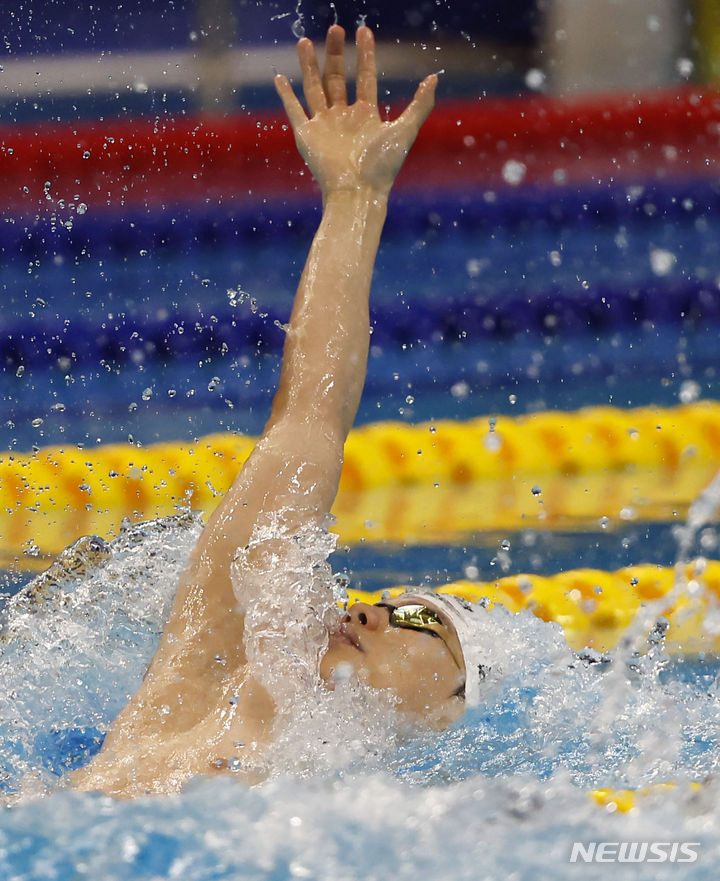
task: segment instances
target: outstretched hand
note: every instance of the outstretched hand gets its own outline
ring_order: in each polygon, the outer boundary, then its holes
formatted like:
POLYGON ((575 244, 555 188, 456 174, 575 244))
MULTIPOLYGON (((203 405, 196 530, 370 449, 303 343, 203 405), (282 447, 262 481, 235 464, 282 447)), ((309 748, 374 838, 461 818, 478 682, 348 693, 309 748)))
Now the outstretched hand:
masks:
POLYGON ((412 101, 400 117, 391 122, 383 122, 378 111, 374 36, 370 28, 363 26, 357 30, 357 101, 348 106, 344 60, 345 31, 334 24, 328 31, 326 42, 325 72, 321 77, 313 43, 306 38, 297 43, 305 96, 311 116, 306 113, 285 76, 277 74, 275 83, 294 133, 298 148, 326 197, 333 191, 367 189, 380 195, 387 194, 421 126, 433 107, 437 75, 430 75, 421 82, 412 101))

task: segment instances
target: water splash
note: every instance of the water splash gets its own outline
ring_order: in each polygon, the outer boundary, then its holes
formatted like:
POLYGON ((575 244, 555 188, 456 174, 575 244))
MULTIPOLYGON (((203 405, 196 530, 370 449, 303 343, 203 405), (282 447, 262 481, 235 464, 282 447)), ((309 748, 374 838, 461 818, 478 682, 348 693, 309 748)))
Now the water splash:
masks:
MULTIPOLYGON (((686 524, 675 531, 678 547, 673 588, 668 594, 641 606, 616 648, 613 668, 607 677, 605 694, 596 714, 592 732, 592 741, 597 748, 608 747, 612 740, 612 731, 621 715, 627 712, 627 704, 634 692, 632 676, 642 675, 644 688, 651 689, 669 660, 663 648, 669 625, 664 614, 684 596, 688 601, 685 615, 697 610, 703 615, 713 617, 714 602, 703 589, 701 579, 704 563, 701 559, 695 562, 693 576, 688 580, 687 569, 690 564, 692 550, 698 533, 716 513, 720 502, 720 470, 690 506, 686 524)), ((675 763, 683 748, 683 741, 679 732, 685 721, 676 704, 661 693, 657 697, 663 713, 677 718, 677 725, 654 735, 649 731, 641 742, 648 756, 663 757, 671 764, 675 763)), ((658 704, 654 703, 652 713, 659 713, 658 704)), ((641 708, 636 704, 634 709, 637 714, 641 708)))
MULTIPOLYGON (((720 471, 718 471, 710 482, 693 501, 689 508, 685 525, 676 529, 674 533, 678 546, 674 575, 673 589, 666 595, 641 607, 635 619, 624 635, 620 649, 626 656, 639 649, 650 631, 654 628, 656 620, 676 604, 682 595, 687 595, 692 604, 700 598, 695 578, 688 579, 686 569, 691 563, 691 555, 698 533, 715 515, 720 504, 720 471)), ((702 576, 703 560, 695 561, 693 576, 702 576)))
POLYGON ((265 775, 291 774, 302 776, 325 775, 360 762, 367 762, 395 743, 405 726, 393 709, 392 696, 371 690, 352 678, 338 681, 330 691, 320 681, 319 664, 327 646, 329 629, 340 622, 345 592, 341 581, 333 577, 327 558, 336 546, 337 537, 314 522, 289 531, 281 511, 255 530, 247 546, 239 551, 233 566, 233 585, 239 607, 245 614, 245 643, 249 675, 261 683, 271 695, 276 706, 272 749, 262 770, 265 775))
POLYGON ((108 544, 95 537, 81 539, 68 549, 46 573, 41 574, 7 603, 0 625, 0 792, 10 793, 54 787, 63 772, 84 762, 98 749, 108 725, 138 686, 157 643, 179 576, 200 529, 198 519, 188 514, 124 528, 116 540, 108 544))
POLYGON ((274 21, 287 18, 293 15, 296 16, 291 25, 291 31, 294 37, 299 40, 306 36, 304 21, 304 14, 301 9, 302 4, 302 0, 298 0, 294 12, 290 11, 276 14, 270 17, 270 21, 274 21))
MULTIPOLYGON (((489 611, 485 647, 495 667, 482 703, 446 732, 411 736, 393 721, 393 708, 348 683, 332 692, 311 690, 307 702, 296 703, 292 721, 279 725, 270 782, 249 790, 228 777, 196 778, 177 797, 125 803, 57 789, 61 773, 96 749, 109 722, 135 688, 154 647, 180 570, 201 526, 191 519, 132 527, 114 542, 77 545, 62 564, 10 603, 0 652, 0 790, 23 794, 0 823, 0 877, 79 876, 84 870, 106 879, 180 875, 188 881, 204 878, 212 865, 218 877, 372 878, 378 859, 399 878, 472 877, 480 858, 498 875, 531 876, 541 855, 557 880, 575 877, 566 857, 572 840, 665 840, 669 828, 677 838, 702 842, 702 862, 707 866, 720 857, 720 844, 709 832, 720 822, 717 787, 711 782, 695 793, 681 781, 706 777, 720 768, 718 666, 665 655, 663 626, 651 632, 649 650, 623 669, 624 693, 605 740, 595 743, 593 718, 605 707, 613 664, 597 653, 571 654, 557 625, 548 624, 526 611, 515 616, 497 606, 489 611), (588 787, 614 785, 642 786, 667 779, 681 783, 625 817, 598 808, 586 795, 588 787), (28 795, 49 793, 42 802, 26 803, 28 795), (420 829, 424 840, 421 854, 413 847, 420 829)), ((322 605, 330 613, 325 555, 333 541, 323 530, 307 531, 297 538, 292 567, 308 599, 323 586, 322 605)), ((663 878, 661 872, 615 866, 614 879, 663 878)), ((706 498, 689 518, 697 530, 712 515, 706 498)), ((293 695, 270 669, 266 680, 290 701, 293 695)), ((289 586, 293 578, 274 570, 268 556, 266 574, 289 586)), ((293 649, 295 657, 307 648, 307 632, 293 649)), ((315 655, 304 659, 308 676, 314 669, 315 655)), ((257 639, 274 638, 260 627, 257 639)), ((683 878, 703 878, 684 869, 683 878)))
POLYGON ((305 37, 306 34, 304 24, 304 15, 301 10, 302 0, 298 0, 295 10, 296 18, 291 26, 291 30, 294 37, 299 40, 305 37))

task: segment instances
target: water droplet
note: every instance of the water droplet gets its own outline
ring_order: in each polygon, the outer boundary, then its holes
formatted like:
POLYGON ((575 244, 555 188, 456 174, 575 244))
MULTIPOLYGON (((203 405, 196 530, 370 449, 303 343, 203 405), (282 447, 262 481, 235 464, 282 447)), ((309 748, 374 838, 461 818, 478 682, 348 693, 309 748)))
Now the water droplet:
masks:
POLYGON ((535 496, 539 496, 542 492, 542 490, 540 486, 536 485, 534 485, 531 490, 532 494, 535 496))
POLYGON ((91 155, 90 151, 88 150, 84 150, 82 156, 83 159, 86 160, 90 159, 91 155))
POLYGON ((39 556, 40 552, 40 548, 34 540, 35 539, 29 538, 23 547, 23 555, 31 557, 35 557, 39 556))
POLYGON ((658 276, 664 276, 669 274, 677 261, 675 254, 668 250, 657 248, 650 250, 650 262, 653 273, 658 276))
POLYGON ((695 380, 685 380, 681 385, 679 392, 679 398, 682 404, 688 404, 696 401, 699 399, 701 392, 701 386, 695 380))
POLYGON ((147 401, 151 399, 153 393, 151 388, 149 387, 145 389, 144 390, 141 396, 143 401, 147 401))
POLYGON ((501 541, 500 546, 504 551, 509 551, 511 547, 511 542, 507 539, 505 539, 501 541))
POLYGON ((35 418, 31 421, 31 425, 36 428, 40 427, 43 423, 44 422, 43 418, 39 417, 36 418, 35 418))
POLYGON ((699 541, 701 548, 705 551, 712 551, 716 549, 718 545, 718 537, 712 528, 706 528, 700 535, 699 541))
POLYGON ((405 401, 406 403, 410 405, 414 403, 415 399, 413 395, 410 394, 406 396, 405 401))
POLYGON ((541 90, 545 84, 546 78, 544 72, 536 68, 532 68, 526 72, 525 79, 525 83, 527 87, 534 90, 541 90))
POLYGON ((16 371, 16 377, 22 377, 25 371, 25 369, 24 365, 19 365, 16 371))
POLYGON ((460 400, 465 398, 469 395, 470 389, 469 384, 464 381, 460 381, 453 384, 450 390, 453 397, 460 400))
POLYGON ((80 215, 86 214, 87 210, 87 205, 84 203, 79 203, 76 208, 76 213, 80 215))
POLYGON ((663 642, 670 627, 670 623, 666 617, 659 617, 654 626, 648 635, 648 643, 653 644, 659 644, 663 642))
POLYGON ((331 679, 332 683, 336 685, 341 685, 349 681, 354 677, 355 673, 354 669, 350 663, 344 661, 337 664, 337 666, 332 670, 331 679))
POLYGON ((500 437, 497 433, 490 432, 483 437, 483 445, 488 452, 495 453, 501 449, 502 445, 502 441, 500 437))
POLYGON ((474 278, 478 277, 482 272, 491 262, 487 259, 470 258, 466 263, 466 270, 469 277, 474 278))
POLYGON ((302 16, 299 16, 293 23, 291 27, 291 31, 294 37, 299 40, 305 37, 305 29, 302 20, 302 16))
POLYGON ((516 186, 520 184, 525 177, 527 170, 526 165, 522 162, 517 160, 511 159, 504 164, 502 170, 502 176, 506 183, 512 186, 516 186))
POLYGON ((679 74, 683 77, 688 78, 692 75, 694 68, 694 62, 689 58, 679 58, 676 62, 676 68, 679 74))
POLYGON ((694 562, 693 568, 695 577, 699 577, 706 571, 708 563, 707 559, 703 557, 698 557, 694 562))
POLYGON ((606 516, 602 516, 598 521, 600 528, 604 530, 608 528, 610 521, 608 517, 606 516))

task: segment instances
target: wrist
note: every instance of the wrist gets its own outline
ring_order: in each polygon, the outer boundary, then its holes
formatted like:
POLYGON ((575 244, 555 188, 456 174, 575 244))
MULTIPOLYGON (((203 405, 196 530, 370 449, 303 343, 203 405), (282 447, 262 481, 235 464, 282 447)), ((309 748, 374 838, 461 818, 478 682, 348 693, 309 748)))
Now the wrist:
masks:
POLYGON ((386 211, 390 191, 382 191, 368 185, 359 184, 352 186, 344 187, 340 186, 324 189, 322 195, 324 208, 334 205, 348 207, 373 209, 386 211))

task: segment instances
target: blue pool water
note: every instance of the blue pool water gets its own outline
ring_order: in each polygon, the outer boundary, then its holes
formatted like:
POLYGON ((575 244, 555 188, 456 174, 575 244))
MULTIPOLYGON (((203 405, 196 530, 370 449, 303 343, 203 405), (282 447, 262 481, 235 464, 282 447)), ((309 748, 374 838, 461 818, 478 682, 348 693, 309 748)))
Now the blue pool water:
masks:
MULTIPOLYGON (((717 786, 714 779, 720 759, 717 660, 666 656, 658 647, 635 661, 617 655, 610 665, 585 663, 568 651, 558 627, 541 622, 528 613, 515 616, 494 610, 503 675, 485 694, 483 703, 445 733, 400 738, 390 725, 334 758, 315 775, 304 766, 302 742, 264 785, 250 790, 228 778, 197 779, 176 797, 125 802, 64 790, 62 774, 87 760, 100 746, 104 729, 139 682, 154 648, 176 577, 198 531, 191 525, 135 529, 121 537, 104 566, 58 579, 32 607, 14 606, 0 651, 0 790, 10 806, 0 809, 0 870, 6 878, 339 878, 436 878, 441 870, 453 878, 588 878, 588 867, 568 862, 572 841, 696 841, 701 856, 697 864, 682 866, 683 878, 712 878, 717 857, 717 786), (669 779, 679 782, 675 790, 647 797, 641 809, 625 816, 596 806, 585 793, 597 786, 641 787, 669 779), (688 788, 687 780, 707 779, 699 793, 688 788)), ((680 865, 615 866, 614 878, 672 878, 680 865)))
MULTIPOLYGON (((718 397, 717 328, 720 300, 719 217, 713 202, 700 209, 696 207, 663 224, 655 218, 618 215, 586 224, 538 222, 494 229, 480 218, 464 226, 463 214, 448 218, 439 230, 421 213, 415 229, 397 208, 379 257, 373 297, 374 331, 367 386, 358 420, 456 418, 612 403, 619 406, 678 403, 684 381, 697 382, 700 396, 718 397)), ((58 247, 30 263, 17 257, 9 262, 1 282, 9 312, 0 394, 5 417, 0 425, 0 447, 20 450, 49 443, 94 443, 124 440, 188 439, 224 426, 254 434, 262 427, 277 376, 283 333, 273 322, 286 320, 310 236, 304 228, 300 232, 175 251, 149 248, 147 254, 107 252, 81 258, 58 247), (208 340, 196 328, 218 325, 218 336, 208 340)))
MULTIPOLYGON (((700 858, 693 864, 614 865, 613 878, 712 878, 716 877, 720 706, 716 659, 669 657, 656 647, 641 659, 614 655, 611 665, 588 665, 571 655, 557 627, 528 614, 498 619, 498 650, 515 649, 502 680, 481 705, 441 736, 402 738, 390 727, 328 758, 320 774, 308 774, 299 742, 295 764, 285 756, 268 783, 250 790, 229 779, 198 779, 177 797, 122 803, 65 789, 62 775, 97 751, 107 726, 137 686, 155 645, 177 576, 192 543, 193 526, 125 534, 106 567, 64 581, 31 609, 7 603, 5 636, 0 652, 0 878, 25 879, 379 879, 605 878, 599 867, 569 863, 572 841, 698 841, 700 858), (637 811, 624 815, 592 803, 586 791, 598 786, 640 787, 677 780, 677 788, 648 796, 637 811), (706 779, 698 792, 686 784, 706 779)), ((376 329, 360 420, 462 418, 607 403, 621 406, 677 403, 694 382, 693 396, 718 397, 717 325, 712 294, 718 287, 717 217, 688 210, 686 220, 608 218, 591 224, 521 225, 504 229, 428 224, 389 235, 380 254, 374 302, 376 329), (557 313, 586 316, 585 325, 559 332, 532 313, 537 298, 563 299, 557 313), (657 302, 676 303, 690 281, 702 311, 660 318, 657 302), (602 298, 636 289, 650 302, 643 317, 621 303, 602 298), (390 324, 412 323, 414 314, 434 319, 405 340, 386 333, 390 324), (511 329, 484 326, 494 299, 506 306, 503 320, 518 319, 511 329)), ((27 450, 36 445, 187 439, 221 428, 256 433, 262 425, 277 376, 280 331, 307 248, 306 237, 289 235, 271 243, 136 254, 108 253, 78 261, 59 249, 30 264, 12 260, 2 280, 8 310, 18 329, 68 327, 81 340, 92 328, 90 353, 70 364, 38 358, 23 370, 10 359, 0 378, 5 417, 0 427, 3 449, 27 450), (162 351, 138 345, 136 358, 111 347, 101 352, 97 328, 121 326, 117 336, 156 321, 171 325, 176 314, 185 322, 162 351), (194 322, 235 309, 236 325, 228 324, 227 350, 192 343, 194 322), (245 331, 262 327, 263 346, 256 346, 245 331), (226 291, 250 293, 232 306, 226 291)), ((612 568, 644 560, 671 565, 677 554, 673 523, 632 522, 614 525, 568 524, 566 530, 461 536, 454 544, 400 547, 378 544, 338 548, 332 563, 359 587, 375 589, 403 582, 440 584, 468 575, 491 580, 501 570, 551 572, 580 565, 612 568), (510 541, 510 551, 500 558, 500 541, 510 541)), ((0 592, 14 594, 27 575, 9 573, 0 592)))

